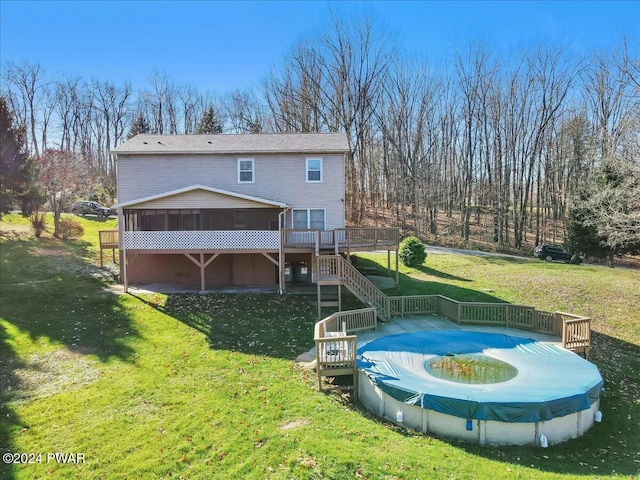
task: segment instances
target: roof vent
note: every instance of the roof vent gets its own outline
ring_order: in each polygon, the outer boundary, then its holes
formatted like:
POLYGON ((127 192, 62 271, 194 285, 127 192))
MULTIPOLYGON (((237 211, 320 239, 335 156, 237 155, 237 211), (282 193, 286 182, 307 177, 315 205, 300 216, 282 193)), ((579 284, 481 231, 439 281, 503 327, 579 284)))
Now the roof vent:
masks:
POLYGON ((143 141, 143 144, 147 145, 148 143, 149 142, 143 141))
POLYGON ((214 142, 208 141, 208 144, 212 144, 214 142))
POLYGON ((162 145, 164 144, 160 141, 156 142, 161 145, 162 145))

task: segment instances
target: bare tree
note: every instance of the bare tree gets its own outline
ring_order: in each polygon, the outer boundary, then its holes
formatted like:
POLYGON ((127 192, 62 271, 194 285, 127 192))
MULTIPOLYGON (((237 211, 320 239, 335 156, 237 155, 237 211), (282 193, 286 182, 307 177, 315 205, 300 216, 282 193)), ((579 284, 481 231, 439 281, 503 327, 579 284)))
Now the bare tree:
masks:
MULTIPOLYGON (((399 167, 389 194, 396 204, 411 205, 411 213, 416 220, 419 212, 426 209, 433 215, 437 206, 434 191, 434 171, 430 162, 433 158, 432 151, 436 144, 435 131, 437 122, 436 115, 437 104, 436 93, 440 84, 438 80, 429 75, 425 65, 408 65, 405 60, 398 60, 390 71, 384 84, 383 105, 377 112, 378 125, 388 146, 386 153, 390 161, 399 167)), ((376 182, 377 169, 371 169, 371 189, 376 182)), ((402 207, 403 225, 406 221, 404 214, 407 210, 402 207)), ((434 225, 430 220, 430 229, 434 231, 434 225)))
POLYGON ((632 127, 634 119, 637 115, 637 109, 640 105, 637 96, 629 93, 630 85, 624 81, 625 77, 624 73, 613 64, 613 58, 603 57, 599 55, 594 57, 590 66, 585 72, 584 82, 586 99, 592 117, 592 121, 598 132, 601 158, 606 158, 614 155, 622 140, 632 127))
POLYGON ((40 106, 42 90, 46 88, 49 83, 44 81, 44 73, 38 63, 33 64, 26 62, 19 65, 10 65, 7 70, 4 76, 10 85, 10 89, 14 94, 12 99, 11 106, 16 112, 21 112, 21 117, 29 127, 27 132, 28 134, 26 138, 28 151, 33 153, 37 158, 40 154, 37 130, 37 122, 38 110, 40 106))
POLYGON ((77 189, 79 184, 83 182, 83 174, 85 170, 82 158, 72 152, 49 149, 44 152, 42 156, 38 158, 37 162, 40 182, 40 188, 47 197, 50 206, 54 214, 54 236, 59 238, 61 213, 67 208, 72 194, 77 189))
POLYGON ((169 126, 168 113, 173 109, 168 106, 173 103, 173 97, 174 87, 169 77, 166 73, 160 73, 156 71, 149 77, 150 89, 144 92, 144 101, 148 107, 147 109, 152 126, 153 131, 159 134, 169 133, 169 126))
POLYGON ((267 133, 273 131, 273 125, 261 104, 258 98, 253 91, 249 90, 243 91, 238 90, 228 93, 223 103, 223 107, 230 125, 230 129, 232 133, 267 133))

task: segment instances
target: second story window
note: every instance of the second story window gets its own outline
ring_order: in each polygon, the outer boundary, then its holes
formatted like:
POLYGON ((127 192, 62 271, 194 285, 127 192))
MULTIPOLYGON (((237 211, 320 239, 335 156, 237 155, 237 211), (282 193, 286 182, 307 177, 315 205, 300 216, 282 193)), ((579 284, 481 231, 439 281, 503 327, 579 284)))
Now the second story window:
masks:
POLYGON ((254 183, 255 179, 255 163, 254 159, 250 158, 238 158, 238 183, 254 183))
POLYGON ((321 183, 323 179, 323 165, 322 158, 306 158, 306 183, 321 183))

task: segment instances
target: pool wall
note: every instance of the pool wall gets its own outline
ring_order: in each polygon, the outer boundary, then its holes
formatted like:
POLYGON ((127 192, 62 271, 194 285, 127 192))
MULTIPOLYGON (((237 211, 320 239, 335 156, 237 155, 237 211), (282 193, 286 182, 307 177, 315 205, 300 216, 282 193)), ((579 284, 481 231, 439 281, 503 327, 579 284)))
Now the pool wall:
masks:
POLYGON ((592 404, 590 408, 550 420, 534 422, 504 422, 488 420, 471 420, 471 430, 468 430, 466 419, 442 413, 415 405, 402 403, 383 392, 363 371, 358 372, 358 400, 370 411, 380 417, 407 428, 421 432, 426 435, 432 434, 437 436, 454 438, 483 445, 540 445, 540 434, 544 433, 549 445, 555 444, 580 436, 593 426, 595 414, 599 409, 599 400, 592 404), (401 423, 397 421, 397 413, 401 409, 403 418, 401 423))

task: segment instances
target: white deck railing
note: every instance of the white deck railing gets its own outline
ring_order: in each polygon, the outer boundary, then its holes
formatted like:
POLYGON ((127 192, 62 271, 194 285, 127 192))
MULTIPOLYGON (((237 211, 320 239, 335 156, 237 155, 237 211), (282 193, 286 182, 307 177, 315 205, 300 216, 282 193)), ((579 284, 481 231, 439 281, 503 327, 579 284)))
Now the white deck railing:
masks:
MULTIPOLYGON (((226 231, 124 231, 123 247, 132 250, 198 250, 217 249, 240 250, 277 250, 281 239, 279 231, 240 230, 226 231)), ((283 246, 288 249, 313 249, 317 253, 322 249, 337 249, 346 248, 351 250, 384 248, 397 245, 399 240, 398 229, 380 228, 359 228, 352 228, 329 230, 303 229, 283 229, 282 234, 283 246)))
POLYGON ((218 250, 222 249, 235 250, 275 250, 279 248, 280 237, 278 231, 265 231, 240 230, 236 231, 124 231, 124 248, 132 250, 218 250))

